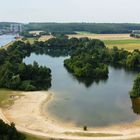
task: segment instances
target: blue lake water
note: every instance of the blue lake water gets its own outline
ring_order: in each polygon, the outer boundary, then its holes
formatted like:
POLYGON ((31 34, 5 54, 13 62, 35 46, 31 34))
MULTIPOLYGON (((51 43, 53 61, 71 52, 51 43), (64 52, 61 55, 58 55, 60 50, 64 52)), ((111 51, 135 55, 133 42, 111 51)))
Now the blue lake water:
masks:
POLYGON ((109 78, 106 80, 97 82, 93 82, 92 84, 87 86, 84 82, 77 80, 72 74, 67 71, 63 65, 63 61, 67 58, 65 57, 53 57, 46 55, 37 55, 32 53, 30 57, 26 57, 23 61, 27 64, 31 64, 33 61, 37 61, 40 65, 49 67, 52 71, 52 86, 50 90, 54 93, 54 100, 45 108, 52 116, 56 117, 61 122, 67 123, 74 122, 77 126, 81 126, 86 125, 91 127, 100 126, 106 126, 114 124, 131 122, 136 120, 140 117, 133 112, 131 100, 129 96, 129 92, 133 86, 133 82, 137 74, 136 72, 132 72, 121 69, 117 69, 109 66, 109 78))
POLYGON ((15 35, 0 35, 0 47, 1 47, 9 43, 10 43, 10 42, 15 40, 15 35))

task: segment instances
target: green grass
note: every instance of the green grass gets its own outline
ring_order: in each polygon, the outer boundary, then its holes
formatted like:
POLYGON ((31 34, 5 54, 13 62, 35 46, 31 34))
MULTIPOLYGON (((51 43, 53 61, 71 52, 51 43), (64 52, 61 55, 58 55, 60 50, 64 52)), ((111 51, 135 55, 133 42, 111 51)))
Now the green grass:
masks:
MULTIPOLYGON (((37 136, 29 135, 29 134, 26 134, 26 140, 60 140, 60 139, 49 139, 49 138, 40 138, 35 136, 37 136)), ((94 136, 91 136, 91 137, 100 137, 101 136, 101 137, 109 137, 106 135, 106 136, 103 135, 98 133, 98 134, 96 134, 96 136, 95 136, 95 133, 94 136)), ((126 140, 139 140, 140 138, 132 138, 132 139, 126 139, 126 140)), ((80 134, 79 136, 84 136, 80 134)), ((110 135, 110 136, 113 136, 113 135, 110 135)), ((73 133, 72 133, 73 134, 73 133)), ((85 135, 84 135, 85 136, 85 135)), ((88 137, 88 136, 87 136, 88 137)))
POLYGON ((140 39, 130 39, 126 40, 104 40, 104 43, 107 45, 111 45, 124 44, 140 44, 140 39))
POLYGON ((12 105, 14 103, 14 99, 11 99, 11 96, 22 96, 20 93, 12 91, 13 90, 4 89, 0 89, 0 107, 6 107, 12 105))
POLYGON ((26 138, 25 140, 61 140, 59 139, 47 138, 43 138, 35 136, 29 134, 25 134, 26 138))
POLYGON ((105 45, 109 48, 114 48, 112 47, 117 46, 120 50, 122 48, 129 51, 133 51, 135 49, 139 49, 140 51, 140 39, 130 39, 128 40, 104 40, 105 45))
POLYGON ((32 44, 35 42, 33 41, 39 40, 33 37, 30 38, 23 38, 22 41, 31 43, 32 44))
POLYGON ((94 133, 82 132, 84 133, 80 132, 69 132, 64 134, 76 136, 89 137, 107 137, 118 136, 122 136, 118 134, 114 134, 102 133, 94 133))
POLYGON ((26 138, 26 140, 48 140, 46 139, 45 139, 34 136, 27 134, 25 134, 26 138))
POLYGON ((27 41, 31 43, 32 45, 36 39, 34 38, 27 38, 27 41))

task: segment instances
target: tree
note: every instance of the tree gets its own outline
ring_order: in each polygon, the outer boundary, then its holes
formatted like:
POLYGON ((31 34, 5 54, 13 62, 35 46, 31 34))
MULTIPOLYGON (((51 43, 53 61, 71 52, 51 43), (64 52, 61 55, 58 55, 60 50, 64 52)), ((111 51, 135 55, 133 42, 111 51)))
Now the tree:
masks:
POLYGON ((131 90, 130 95, 132 98, 136 98, 140 97, 140 73, 135 80, 134 82, 132 92, 131 90))

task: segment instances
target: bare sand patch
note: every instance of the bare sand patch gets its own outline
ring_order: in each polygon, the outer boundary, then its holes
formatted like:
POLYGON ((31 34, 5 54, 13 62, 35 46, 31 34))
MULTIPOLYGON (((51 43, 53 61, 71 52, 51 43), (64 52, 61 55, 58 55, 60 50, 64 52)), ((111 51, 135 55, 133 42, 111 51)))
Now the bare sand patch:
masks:
POLYGON ((6 109, 4 109, 0 110, 0 116, 4 121, 8 123, 13 122, 15 123, 18 130, 24 132, 39 136, 54 138, 70 139, 73 140, 79 139, 84 140, 93 139, 108 139, 106 140, 113 139, 125 139, 139 137, 140 139, 140 121, 137 121, 133 123, 129 124, 125 124, 113 126, 98 128, 88 128, 88 132, 85 132, 80 128, 73 126, 69 126, 60 123, 49 115, 49 113, 47 117, 47 111, 46 113, 43 109, 44 103, 46 104, 53 99, 53 94, 49 92, 44 91, 40 91, 36 92, 25 92, 21 93, 25 96, 22 96, 18 99, 14 101, 16 102, 11 106, 6 109))

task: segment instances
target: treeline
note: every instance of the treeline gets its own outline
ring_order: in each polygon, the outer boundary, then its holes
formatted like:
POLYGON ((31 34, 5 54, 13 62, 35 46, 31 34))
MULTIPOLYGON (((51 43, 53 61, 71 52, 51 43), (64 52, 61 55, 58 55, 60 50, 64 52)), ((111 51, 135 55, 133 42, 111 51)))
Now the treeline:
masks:
POLYGON ((27 91, 38 90, 48 89, 51 85, 51 71, 49 68, 40 66, 35 62, 34 61, 33 65, 27 65, 24 63, 22 61, 24 57, 29 56, 32 51, 33 51, 31 45, 28 43, 26 43, 19 41, 17 42, 16 42, 8 48, 8 50, 1 49, 0 52, 0 88, 7 88, 17 90, 23 90, 27 91))
POLYGON ((74 52, 79 48, 89 47, 87 48, 89 48, 93 46, 95 47, 99 47, 103 46, 105 47, 103 42, 100 41, 95 39, 93 40, 91 40, 87 38, 79 38, 81 39, 75 38, 70 38, 70 40, 67 36, 61 35, 60 35, 56 37, 52 38, 47 41, 43 42, 44 41, 35 41, 34 44, 30 45, 30 48, 28 45, 27 49, 28 48, 32 49, 30 50, 36 53, 39 53, 44 54, 42 53, 48 54, 55 57, 56 56, 66 56, 70 55, 74 52))
POLYGON ((5 123, 1 120, 0 121, 0 140, 25 140, 25 136, 16 130, 14 123, 12 123, 9 125, 5 123))
POLYGON ((140 34, 131 33, 130 36, 131 37, 136 38, 140 38, 140 34))
POLYGON ((67 34, 72 34, 76 32, 74 31, 82 31, 94 33, 110 34, 113 33, 131 33, 133 29, 134 30, 140 30, 140 24, 136 24, 122 23, 30 23, 23 26, 26 31, 35 30, 40 30, 47 31, 52 33, 67 34))
POLYGON ((107 52, 106 56, 104 53, 103 51, 104 56, 105 55, 104 60, 108 61, 109 64, 116 66, 120 66, 130 70, 135 70, 139 71, 140 69, 140 51, 138 50, 134 50, 133 52, 129 52, 123 49, 119 49, 116 47, 111 48, 113 49, 107 49, 105 53, 107 52))
MULTIPOLYGON (((24 31, 28 31, 41 30, 54 34, 75 34, 75 31, 84 31, 86 32, 107 34, 116 33, 131 33, 133 29, 134 30, 140 30, 140 24, 126 23, 51 23, 47 22, 49 23, 35 23, 21 24, 24 26, 22 26, 24 31)), ((11 23, 13 22, 0 22, 0 29, 7 28, 9 28, 11 23)))
POLYGON ((132 90, 130 93, 131 98, 136 98, 140 97, 140 75, 139 73, 134 82, 134 84, 132 90))

